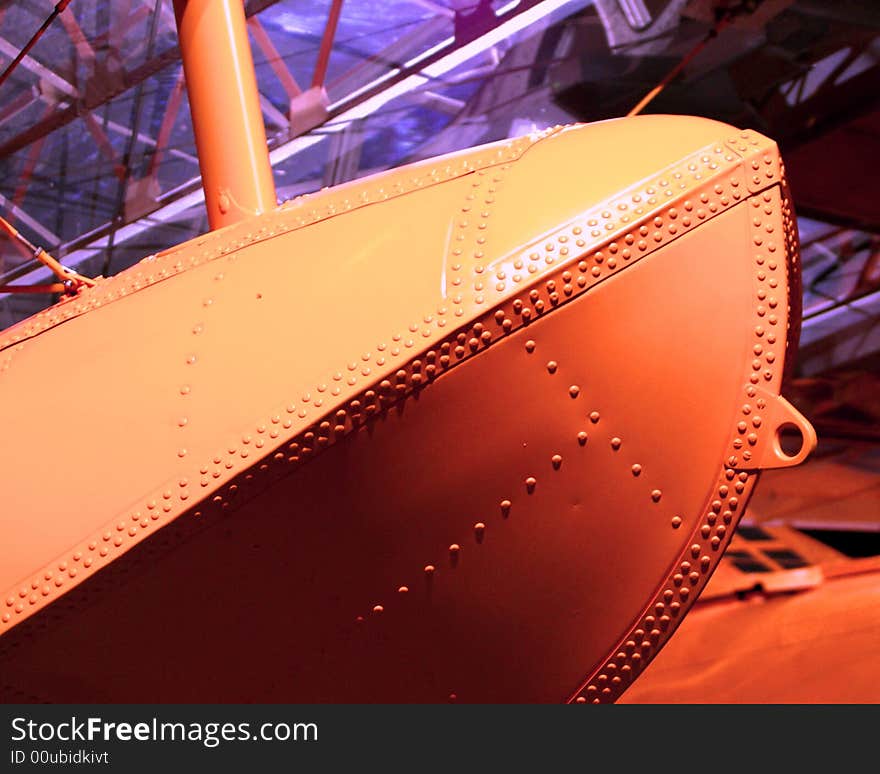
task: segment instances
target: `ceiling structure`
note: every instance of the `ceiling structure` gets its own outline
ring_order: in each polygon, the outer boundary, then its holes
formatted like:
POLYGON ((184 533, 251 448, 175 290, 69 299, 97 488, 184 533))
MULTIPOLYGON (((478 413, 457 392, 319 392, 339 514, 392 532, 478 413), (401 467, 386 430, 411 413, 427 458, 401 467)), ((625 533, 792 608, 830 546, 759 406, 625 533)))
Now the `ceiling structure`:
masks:
MULTIPOLYGON (((804 315, 797 375, 786 393, 816 426, 820 439, 816 468, 803 468, 808 481, 832 465, 842 491, 829 497, 840 511, 848 480, 860 491, 858 530, 880 532, 880 377, 880 196, 876 192, 880 154, 880 6, 873 0, 330 0, 249 0, 245 3, 277 193, 284 200, 412 161, 562 123, 603 120, 628 114, 658 84, 665 85, 641 112, 702 115, 761 132, 779 141, 792 185, 802 244, 804 315)), ((109 276, 152 254, 208 230, 171 0, 72 0, 0 88, 0 213, 29 239, 87 277, 109 276)), ((5 67, 54 10, 54 0, 0 1, 0 67, 5 67)), ((18 244, 3 237, 0 241, 0 285, 45 283, 50 273, 18 244)), ((0 294, 0 329, 54 303, 49 294, 0 294)), ((754 500, 764 523, 780 509, 768 482, 767 497, 754 500)), ((809 518, 807 503, 797 511, 809 518)))
MULTIPOLYGON (((73 0, 0 91, 0 161, 4 173, 0 204, 27 237, 88 273, 109 276, 154 251, 188 239, 205 230, 197 162, 170 0, 118 0, 101 4, 73 0)), ((555 7, 569 12, 584 8, 586 1, 493 3, 471 9, 432 2, 285 2, 254 0, 245 4, 279 197, 283 199, 404 162, 414 149, 449 122, 496 67, 517 31, 535 21, 552 19, 555 7), (339 8, 338 24, 327 23, 339 8)), ((14 56, 54 6, 47 0, 5 4, 0 21, 0 54, 14 56)), ((2 282, 19 278, 35 265, 9 243, 2 248, 2 282)), ((6 325, 50 301, 17 298, 2 323, 6 325)))
MULTIPOLYGON (((700 47, 679 76, 647 106, 646 112, 692 113, 764 131, 782 144, 805 231, 808 314, 864 293, 874 281, 880 208, 862 161, 874 157, 880 131, 880 10, 869 0, 543 0, 400 0, 380 3, 375 0, 249 0, 246 10, 279 197, 284 199, 409 161, 559 123, 600 120, 623 115, 696 46, 700 47)), ((171 0, 72 0, 0 89, 0 207, 29 239, 91 275, 109 275, 156 251, 192 237, 205 229, 195 151, 171 0)), ((52 0, 26 0, 0 4, 0 56, 8 63, 55 8, 52 0)), ((16 244, 0 243, 0 283, 25 277, 36 265, 16 244)), ((0 324, 5 326, 52 301, 42 298, 3 298, 0 324)))

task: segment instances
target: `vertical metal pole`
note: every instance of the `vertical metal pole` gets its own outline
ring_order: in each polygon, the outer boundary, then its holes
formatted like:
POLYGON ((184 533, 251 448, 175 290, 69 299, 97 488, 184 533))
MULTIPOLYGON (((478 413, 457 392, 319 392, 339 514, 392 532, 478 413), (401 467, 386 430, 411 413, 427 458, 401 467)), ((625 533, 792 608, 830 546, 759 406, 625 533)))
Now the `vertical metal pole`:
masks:
POLYGON ((276 199, 252 58, 247 34, 243 0, 174 0, 179 38, 210 227, 216 229, 276 207, 276 199))

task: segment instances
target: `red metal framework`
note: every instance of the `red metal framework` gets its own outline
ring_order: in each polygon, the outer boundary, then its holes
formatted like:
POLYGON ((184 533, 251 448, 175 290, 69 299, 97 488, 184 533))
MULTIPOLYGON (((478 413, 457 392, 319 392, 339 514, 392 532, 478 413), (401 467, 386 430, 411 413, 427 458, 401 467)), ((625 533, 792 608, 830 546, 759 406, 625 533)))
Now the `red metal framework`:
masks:
MULTIPOLYGON (((295 138, 364 104, 441 61, 494 30, 484 29, 478 36, 466 26, 455 25, 455 34, 425 52, 426 41, 434 41, 440 28, 452 32, 456 12, 451 9, 427 19, 378 52, 353 63, 347 70, 328 79, 330 54, 336 44, 335 28, 344 17, 343 3, 332 3, 328 9, 328 18, 321 35, 310 88, 297 92, 301 88, 257 19, 258 14, 276 4, 277 0, 252 0, 244 4, 250 32, 291 101, 286 118, 261 96, 260 101, 266 118, 283 130, 269 141, 285 158, 295 138), (339 96, 331 105, 326 92, 330 88, 339 96)), ((43 67, 38 61, 26 58, 22 65, 52 85, 52 91, 38 97, 54 108, 22 131, 9 137, 0 148, 0 157, 9 156, 77 119, 105 109, 106 104, 138 86, 179 59, 179 47, 172 47, 116 73, 104 73, 102 67, 89 67, 93 52, 108 44, 113 51, 122 32, 84 39, 69 21, 68 37, 74 42, 77 60, 73 69, 82 66, 96 75, 85 84, 77 84, 43 67)), ((175 86, 167 100, 166 117, 155 139, 137 133, 135 141, 153 149, 146 167, 113 170, 125 190, 110 221, 70 239, 47 240, 59 253, 74 254, 77 262, 99 245, 103 251, 110 244, 118 244, 122 237, 113 236, 122 226, 153 212, 199 189, 201 180, 197 177, 169 187, 167 179, 160 186, 159 167, 172 156, 195 163, 195 157, 176 147, 168 147, 182 96, 175 86)), ((552 10, 567 4, 558 0, 524 0, 501 10, 495 21, 498 27, 546 8, 552 10)), ((111 159, 109 133, 130 136, 130 130, 113 120, 93 118, 84 118, 90 132, 106 158, 111 159)), ((35 264, 27 262, 6 273, 2 279, 10 282, 34 270, 35 264)), ((123 24, 131 26, 145 15, 142 8, 120 14, 123 24)), ((31 103, 21 98, 18 109, 31 103)), ((21 209, 9 212, 17 217, 21 209)))

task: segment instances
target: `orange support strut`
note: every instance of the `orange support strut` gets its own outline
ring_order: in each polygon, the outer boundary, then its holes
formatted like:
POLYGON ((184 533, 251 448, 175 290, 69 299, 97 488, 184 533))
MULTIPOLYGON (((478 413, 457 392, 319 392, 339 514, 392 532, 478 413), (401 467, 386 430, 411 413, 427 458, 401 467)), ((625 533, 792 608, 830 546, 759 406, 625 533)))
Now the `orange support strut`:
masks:
POLYGON ((210 227, 216 229, 276 207, 276 199, 251 52, 247 35, 243 0, 175 0, 174 4, 187 87, 210 227))

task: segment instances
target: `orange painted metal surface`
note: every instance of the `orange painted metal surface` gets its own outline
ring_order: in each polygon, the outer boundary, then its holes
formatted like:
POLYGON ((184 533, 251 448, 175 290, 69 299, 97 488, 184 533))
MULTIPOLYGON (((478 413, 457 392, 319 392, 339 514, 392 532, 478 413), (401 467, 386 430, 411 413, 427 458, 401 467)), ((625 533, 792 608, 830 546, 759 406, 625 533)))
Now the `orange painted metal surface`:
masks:
POLYGON ((276 208, 276 199, 256 81, 247 33, 243 2, 239 0, 175 0, 174 4, 193 125, 210 226, 215 229, 276 208))
POLYGON ((745 601, 729 600, 699 608, 689 615, 679 634, 623 699, 630 703, 880 703, 880 673, 877 663, 878 572, 837 578, 809 592, 768 597, 755 596, 745 601))
POLYGON ((701 599, 670 644, 624 697, 627 703, 871 703, 880 702, 880 666, 876 657, 880 638, 880 555, 852 558, 789 526, 760 523, 738 533, 701 599))
POLYGON ((762 469, 798 464, 816 444, 811 426, 779 395, 799 334, 800 293, 796 227, 776 145, 760 135, 701 118, 649 116, 551 130, 434 159, 317 193, 165 251, 0 334, 0 416, 8 441, 0 450, 5 495, 0 575, 0 695, 72 701, 614 701, 673 634, 717 566, 762 469), (789 422, 801 431, 804 447, 792 458, 781 451, 776 430, 789 422), (68 407, 62 422, 48 410, 58 404, 58 383, 68 407))

